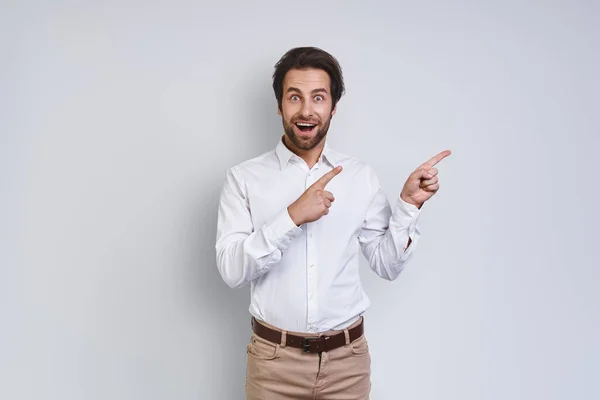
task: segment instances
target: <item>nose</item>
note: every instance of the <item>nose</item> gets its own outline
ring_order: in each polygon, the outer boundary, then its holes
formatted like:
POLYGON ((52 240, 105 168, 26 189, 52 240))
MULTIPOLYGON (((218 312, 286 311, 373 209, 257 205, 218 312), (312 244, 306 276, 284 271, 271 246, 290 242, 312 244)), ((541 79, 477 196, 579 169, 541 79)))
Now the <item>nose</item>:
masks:
POLYGON ((311 102, 309 101, 308 101, 303 102, 303 103, 301 112, 302 116, 306 118, 312 116, 313 111, 311 102))

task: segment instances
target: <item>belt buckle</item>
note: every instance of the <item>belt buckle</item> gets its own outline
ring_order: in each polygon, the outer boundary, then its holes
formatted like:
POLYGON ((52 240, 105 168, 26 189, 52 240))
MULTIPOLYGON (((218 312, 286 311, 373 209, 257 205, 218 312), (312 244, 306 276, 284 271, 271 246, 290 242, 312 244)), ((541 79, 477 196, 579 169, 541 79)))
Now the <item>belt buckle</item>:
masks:
POLYGON ((310 342, 308 341, 316 341, 320 338, 308 338, 304 337, 302 343, 303 347, 303 351, 306 353, 310 353, 310 342))

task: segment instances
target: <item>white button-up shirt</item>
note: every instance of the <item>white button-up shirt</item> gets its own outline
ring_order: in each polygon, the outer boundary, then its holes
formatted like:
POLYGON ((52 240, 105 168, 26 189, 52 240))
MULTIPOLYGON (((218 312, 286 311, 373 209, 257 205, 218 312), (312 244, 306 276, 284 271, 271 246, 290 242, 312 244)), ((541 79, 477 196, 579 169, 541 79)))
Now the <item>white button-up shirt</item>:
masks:
POLYGON ((240 164, 228 170, 220 198, 216 243, 217 266, 222 277, 230 287, 239 287, 251 283, 250 313, 257 318, 282 329, 303 332, 321 332, 333 329, 342 329, 353 323, 371 304, 362 287, 359 275, 359 247, 366 258, 371 269, 384 279, 393 280, 399 275, 411 257, 419 241, 417 222, 420 209, 403 201, 399 196, 393 212, 372 168, 364 162, 334 151, 326 144, 318 162, 310 170, 305 161, 290 151, 280 140, 275 150, 240 164), (336 197, 327 214, 314 222, 296 226, 286 210, 307 188, 338 164, 344 168, 325 188, 336 197), (408 247, 409 236, 413 241, 408 247))

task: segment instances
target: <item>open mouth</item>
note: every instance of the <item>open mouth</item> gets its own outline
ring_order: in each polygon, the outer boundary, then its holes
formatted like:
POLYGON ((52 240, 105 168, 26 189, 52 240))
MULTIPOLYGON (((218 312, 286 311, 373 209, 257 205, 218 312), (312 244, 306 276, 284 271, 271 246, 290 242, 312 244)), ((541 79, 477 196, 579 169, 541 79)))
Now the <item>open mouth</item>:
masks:
POLYGON ((295 124, 298 129, 302 132, 305 133, 309 133, 313 131, 313 130, 316 126, 316 124, 307 123, 301 122, 295 124))

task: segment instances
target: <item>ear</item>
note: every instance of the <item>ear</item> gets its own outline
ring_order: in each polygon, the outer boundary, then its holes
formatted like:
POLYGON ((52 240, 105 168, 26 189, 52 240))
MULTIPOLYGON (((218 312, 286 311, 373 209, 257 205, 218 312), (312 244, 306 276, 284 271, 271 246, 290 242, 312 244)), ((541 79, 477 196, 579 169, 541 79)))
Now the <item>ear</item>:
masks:
POLYGON ((277 106, 277 112, 279 116, 282 116, 282 112, 280 107, 279 106, 278 104, 277 106))
POLYGON ((336 103, 336 104, 332 110, 331 115, 331 116, 335 115, 335 114, 337 110, 337 104, 339 103, 336 103))

